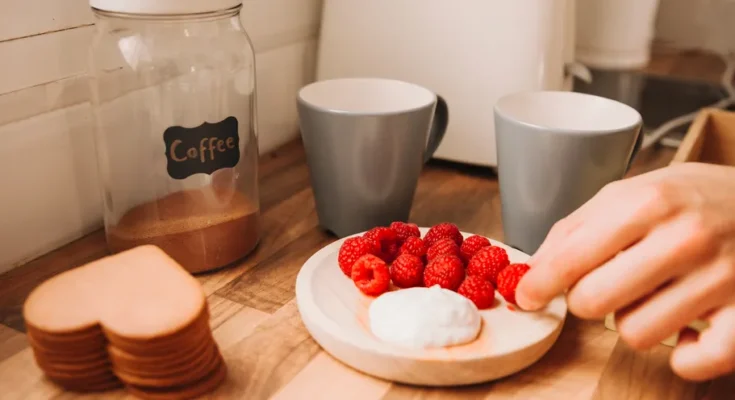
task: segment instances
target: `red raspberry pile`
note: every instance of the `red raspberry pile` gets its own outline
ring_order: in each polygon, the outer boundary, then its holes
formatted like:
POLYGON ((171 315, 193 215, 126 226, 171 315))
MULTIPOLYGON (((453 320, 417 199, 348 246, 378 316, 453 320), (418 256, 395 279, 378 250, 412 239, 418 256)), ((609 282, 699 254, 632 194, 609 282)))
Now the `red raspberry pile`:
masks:
POLYGON ((456 292, 472 301, 480 310, 495 306, 495 288, 509 303, 515 303, 515 289, 521 278, 529 268, 526 264, 511 264, 504 248, 492 245, 487 238, 475 235, 464 238, 455 224, 443 223, 432 226, 422 239, 418 226, 412 223, 394 222, 388 227, 375 227, 363 235, 345 240, 339 251, 338 264, 343 273, 352 279, 357 288, 367 296, 378 296, 390 290, 391 283, 398 288, 439 286, 456 292))

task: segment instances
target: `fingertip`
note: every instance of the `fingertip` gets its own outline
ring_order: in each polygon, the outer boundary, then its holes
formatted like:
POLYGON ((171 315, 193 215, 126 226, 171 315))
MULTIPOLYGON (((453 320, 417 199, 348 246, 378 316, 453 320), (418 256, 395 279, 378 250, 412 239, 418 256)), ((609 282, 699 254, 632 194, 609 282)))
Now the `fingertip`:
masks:
POLYGON ((670 367, 675 374, 683 379, 696 382, 708 379, 708 375, 706 372, 706 367, 702 362, 696 342, 688 337, 683 341, 679 341, 672 353, 669 360, 670 367))
POLYGON ((518 293, 516 295, 516 300, 517 304, 522 310, 527 311, 536 311, 542 307, 539 304, 531 300, 525 296, 518 293))
POLYGON ((671 368, 674 373, 685 380, 693 382, 702 382, 713 379, 721 375, 729 372, 729 370, 721 368, 716 361, 718 357, 713 355, 721 352, 723 350, 717 349, 713 351, 707 342, 701 342, 697 331, 689 328, 684 328, 681 332, 676 345, 672 352, 669 362, 671 368))
POLYGON ((527 274, 519 283, 517 287, 515 296, 517 305, 522 309, 528 311, 535 311, 544 306, 543 302, 535 292, 532 286, 532 281, 525 278, 529 275, 527 274))
POLYGON ((671 368, 677 375, 682 376, 682 367, 691 363, 691 356, 693 352, 696 352, 696 342, 698 338, 683 330, 679 335, 677 342, 672 351, 669 361, 671 368))
POLYGON ((538 251, 525 262, 530 268, 520 281, 516 289, 516 301, 518 306, 525 311, 537 311, 544 307, 554 299, 558 294, 562 293, 562 289, 560 279, 552 266, 554 265, 554 255, 551 247, 545 250, 543 245, 538 251))

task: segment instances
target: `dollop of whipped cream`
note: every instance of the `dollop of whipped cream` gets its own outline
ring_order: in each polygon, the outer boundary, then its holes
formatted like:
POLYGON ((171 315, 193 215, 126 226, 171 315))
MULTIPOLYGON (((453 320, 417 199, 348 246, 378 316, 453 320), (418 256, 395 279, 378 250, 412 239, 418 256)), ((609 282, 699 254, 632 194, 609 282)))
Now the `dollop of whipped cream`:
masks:
POLYGON ((454 292, 436 285, 430 288, 420 287, 402 289, 385 293, 374 300, 369 307, 369 318, 370 328, 374 335, 383 341, 403 347, 414 348, 433 348, 454 346, 467 343, 476 339, 481 329, 482 319, 477 307, 468 299, 454 292))

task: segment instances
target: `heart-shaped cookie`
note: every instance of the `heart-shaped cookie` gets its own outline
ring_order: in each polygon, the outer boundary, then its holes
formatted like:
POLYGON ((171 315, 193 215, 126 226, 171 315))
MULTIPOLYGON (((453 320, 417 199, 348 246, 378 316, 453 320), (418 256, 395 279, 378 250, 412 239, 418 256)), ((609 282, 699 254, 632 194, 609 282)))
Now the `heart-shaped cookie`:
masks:
POLYGON ((50 379, 68 390, 83 391, 107 390, 125 384, 141 398, 176 398, 182 393, 202 393, 216 388, 226 375, 226 367, 212 336, 209 324, 209 312, 204 292, 195 278, 158 247, 146 245, 113 255, 65 272, 49 279, 34 289, 25 302, 23 310, 29 341, 38 365, 50 379))

